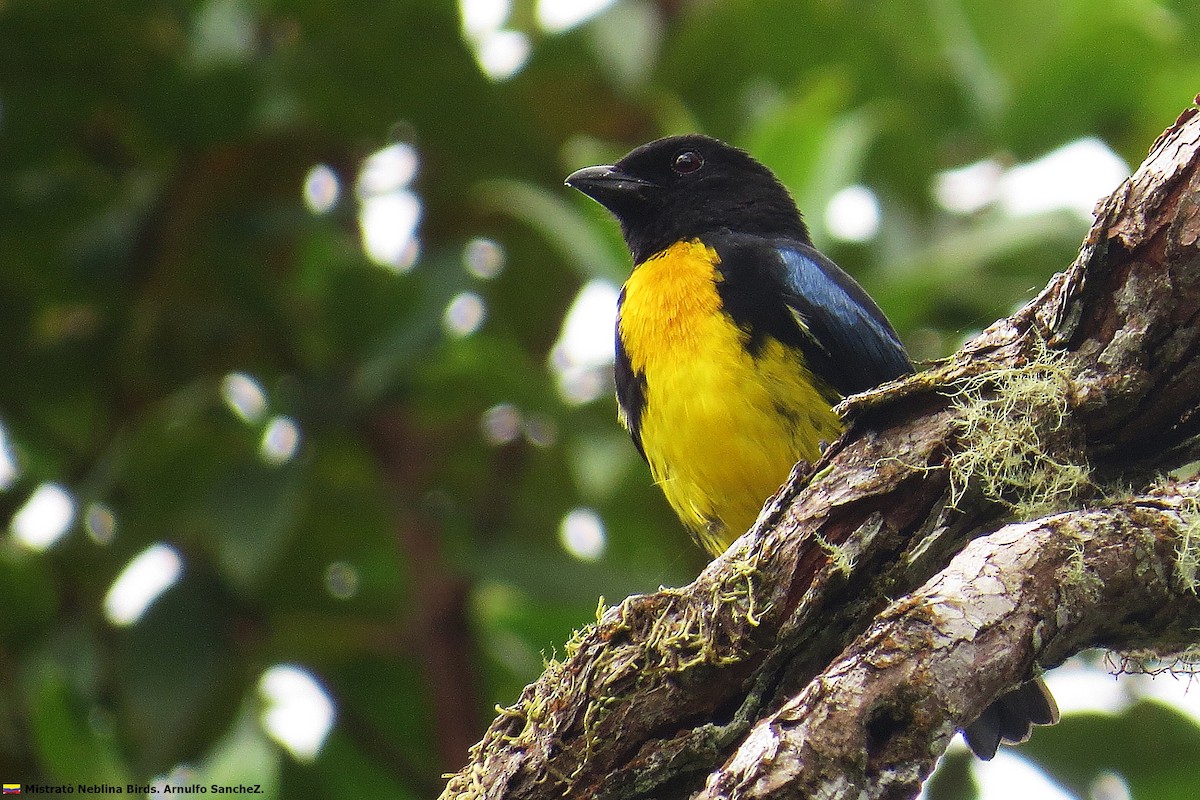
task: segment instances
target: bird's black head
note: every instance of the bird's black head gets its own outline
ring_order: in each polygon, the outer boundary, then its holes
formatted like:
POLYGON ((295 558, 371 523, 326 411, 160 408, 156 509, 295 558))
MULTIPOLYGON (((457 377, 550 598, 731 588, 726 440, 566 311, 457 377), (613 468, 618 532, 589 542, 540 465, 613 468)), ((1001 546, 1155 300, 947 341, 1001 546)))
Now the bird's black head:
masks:
POLYGON ((724 231, 773 237, 786 236, 808 242, 807 230, 790 195, 772 172, 745 152, 708 136, 693 134, 656 140, 637 148, 613 165, 590 167, 576 171, 566 178, 566 184, 597 200, 617 217, 636 264, 677 241, 701 238, 706 234, 724 231))

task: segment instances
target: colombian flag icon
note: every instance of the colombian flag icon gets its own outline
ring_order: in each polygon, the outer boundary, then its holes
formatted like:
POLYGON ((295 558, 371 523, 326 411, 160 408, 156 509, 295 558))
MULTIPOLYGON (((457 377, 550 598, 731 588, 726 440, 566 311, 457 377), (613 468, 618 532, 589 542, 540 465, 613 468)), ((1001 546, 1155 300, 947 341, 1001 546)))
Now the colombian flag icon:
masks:
POLYGON ((3 795, 17 795, 21 794, 21 784, 15 784, 5 783, 3 786, 3 795))

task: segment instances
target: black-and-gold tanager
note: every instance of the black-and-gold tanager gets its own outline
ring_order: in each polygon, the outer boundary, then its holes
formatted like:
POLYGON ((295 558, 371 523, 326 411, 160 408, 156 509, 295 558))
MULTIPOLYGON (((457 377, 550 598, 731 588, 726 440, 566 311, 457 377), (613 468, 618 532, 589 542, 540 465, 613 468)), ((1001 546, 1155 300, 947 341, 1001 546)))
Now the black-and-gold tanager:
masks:
MULTIPOLYGON (((824 443, 837 439, 843 424, 832 408, 843 398, 912 372, 913 367, 900 340, 881 310, 853 279, 813 247, 806 226, 789 193, 769 169, 743 151, 706 136, 696 134, 656 140, 633 150, 615 164, 585 168, 572 173, 565 182, 604 205, 618 220, 635 266, 621 293, 618 308, 615 373, 621 419, 673 509, 705 549, 717 555, 753 523, 765 500, 782 485, 796 461, 815 461, 824 443)), ((964 732, 974 752, 990 759, 1000 741, 1024 741, 1032 725, 1054 722, 1058 711, 1039 680, 1004 696, 964 732)))

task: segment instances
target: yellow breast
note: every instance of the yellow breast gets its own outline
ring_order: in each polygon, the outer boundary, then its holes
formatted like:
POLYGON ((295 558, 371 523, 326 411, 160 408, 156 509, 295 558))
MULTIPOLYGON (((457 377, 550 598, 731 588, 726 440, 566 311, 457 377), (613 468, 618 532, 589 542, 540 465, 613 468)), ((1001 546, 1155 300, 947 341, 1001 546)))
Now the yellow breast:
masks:
POLYGON ((766 499, 778 489, 797 460, 816 460, 821 442, 830 442, 840 433, 841 423, 815 385, 800 353, 771 338, 754 357, 747 351, 748 335, 724 312, 717 289, 719 257, 714 250, 696 241, 676 244, 638 266, 626 283, 618 330, 634 372, 645 377, 645 400, 640 421, 641 443, 654 477, 676 512, 707 550, 717 555, 752 524, 766 499))

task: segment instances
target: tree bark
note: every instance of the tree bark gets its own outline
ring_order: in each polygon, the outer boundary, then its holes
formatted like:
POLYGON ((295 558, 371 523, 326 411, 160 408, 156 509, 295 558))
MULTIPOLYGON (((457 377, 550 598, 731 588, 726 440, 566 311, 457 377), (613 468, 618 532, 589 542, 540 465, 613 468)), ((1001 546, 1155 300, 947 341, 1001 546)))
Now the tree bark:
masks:
POLYGON ((1067 512, 1031 522, 1011 524, 971 542, 947 567, 918 590, 891 604, 837 660, 775 712, 758 721, 721 768, 713 771, 698 798, 906 798, 915 796, 956 730, 955 720, 970 720, 984 710, 988 701, 1027 678, 1031 662, 1055 663, 1085 647, 1140 648, 1150 643, 1162 653, 1185 648, 1195 641, 1200 609, 1179 568, 1180 529, 1196 522, 1194 507, 1198 485, 1190 483, 1097 509, 1067 512))
POLYGON ((1104 203, 1075 263, 1020 312, 992 326, 942 365, 846 402, 847 431, 814 466, 799 466, 750 531, 687 587, 628 598, 575 636, 566 654, 496 719, 462 771, 452 777, 442 797, 532 798, 813 797, 913 798, 957 727, 970 722, 999 695, 1084 648, 1100 646, 1170 655, 1196 643, 1200 612, 1195 580, 1200 537, 1200 485, 1166 481, 1163 473, 1196 459, 1200 368, 1200 114, 1192 107, 1160 138, 1139 170, 1104 203))

